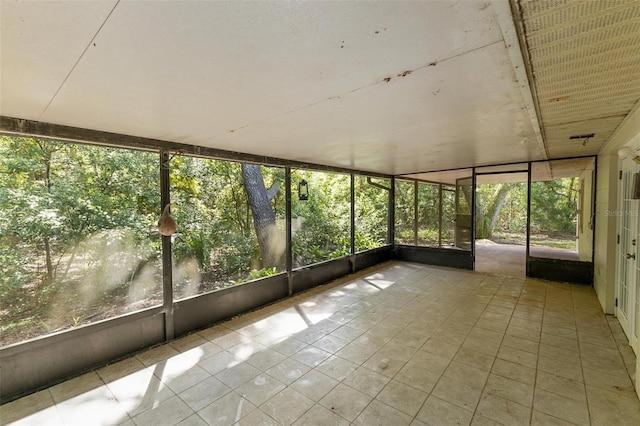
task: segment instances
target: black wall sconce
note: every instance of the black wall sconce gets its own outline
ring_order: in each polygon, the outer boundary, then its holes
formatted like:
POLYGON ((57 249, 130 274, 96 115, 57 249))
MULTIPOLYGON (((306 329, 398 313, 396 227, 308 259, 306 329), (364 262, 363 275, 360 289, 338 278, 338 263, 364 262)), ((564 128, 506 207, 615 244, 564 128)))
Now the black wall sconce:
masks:
POLYGON ((308 192, 308 183, 304 179, 299 182, 298 188, 298 192, 299 200, 308 200, 309 193, 308 192))

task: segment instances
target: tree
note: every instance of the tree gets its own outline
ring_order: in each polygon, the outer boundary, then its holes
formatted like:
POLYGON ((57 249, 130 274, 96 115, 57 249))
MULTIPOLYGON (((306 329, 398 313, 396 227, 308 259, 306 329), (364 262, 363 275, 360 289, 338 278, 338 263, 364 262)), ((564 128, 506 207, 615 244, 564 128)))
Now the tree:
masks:
POLYGON ((252 214, 254 227, 259 246, 261 259, 261 268, 273 267, 278 264, 282 256, 282 251, 278 249, 279 244, 277 244, 275 235, 277 231, 276 222, 276 214, 272 207, 271 202, 278 192, 280 184, 279 181, 275 181, 273 185, 268 189, 266 188, 260 165, 254 164, 242 163, 242 174, 244 186, 247 196, 247 201, 250 207, 252 214))
POLYGON ((504 183, 495 185, 482 185, 487 189, 482 192, 479 186, 477 193, 479 199, 477 204, 476 221, 476 239, 489 239, 491 238, 505 201, 514 184, 504 183))

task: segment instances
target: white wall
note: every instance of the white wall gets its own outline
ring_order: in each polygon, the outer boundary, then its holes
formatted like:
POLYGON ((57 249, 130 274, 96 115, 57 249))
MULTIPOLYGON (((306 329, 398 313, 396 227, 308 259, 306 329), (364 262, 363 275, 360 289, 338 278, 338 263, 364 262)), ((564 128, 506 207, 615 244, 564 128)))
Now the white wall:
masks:
MULTIPOLYGON (((594 287, 604 311, 610 314, 614 313, 615 289, 615 279, 617 239, 616 216, 606 213, 617 210, 618 206, 617 192, 619 163, 617 152, 620 147, 628 145, 634 148, 640 148, 640 104, 639 102, 599 152, 597 165, 596 206, 595 260, 594 269, 594 287)), ((640 378, 640 356, 637 356, 636 369, 636 378, 640 378)), ((640 397, 640 380, 636 380, 636 391, 640 397)), ((640 355, 640 347, 635 347, 636 354, 640 355)))
POLYGON ((594 288, 605 313, 614 314, 615 290, 615 266, 616 244, 616 216, 608 213, 617 209, 617 200, 618 154, 600 154, 597 159, 596 212, 595 239, 594 280, 594 288))

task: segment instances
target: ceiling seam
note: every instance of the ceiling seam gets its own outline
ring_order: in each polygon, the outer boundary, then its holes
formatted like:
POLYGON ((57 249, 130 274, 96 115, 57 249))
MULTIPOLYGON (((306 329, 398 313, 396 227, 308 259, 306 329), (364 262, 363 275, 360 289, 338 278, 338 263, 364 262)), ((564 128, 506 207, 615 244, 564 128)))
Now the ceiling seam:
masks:
POLYGON ((299 111, 318 105, 331 100, 339 99, 343 96, 349 95, 374 86, 387 83, 399 77, 405 77, 417 71, 428 68, 447 61, 451 60, 469 53, 472 53, 503 42, 502 36, 499 40, 447 57, 439 60, 434 60, 426 64, 413 69, 409 69, 402 71, 396 75, 386 77, 365 85, 319 100, 303 106, 292 109, 282 113, 229 130, 211 137, 210 140, 214 140, 219 137, 223 136, 227 134, 242 130, 254 125, 267 122, 287 115, 299 111))
POLYGON ((70 70, 63 80, 58 88, 40 114, 38 120, 42 119, 42 117, 46 112, 63 87, 86 53, 104 26, 119 4, 121 0, 117 0, 113 7, 109 12, 102 23, 97 30, 70 70))
POLYGON ((520 46, 520 50, 524 64, 534 108, 536 119, 538 123, 542 140, 543 155, 548 159, 550 157, 544 118, 542 115, 542 111, 539 98, 538 87, 531 57, 530 47, 526 36, 527 32, 526 24, 521 4, 521 0, 509 0, 509 4, 518 42, 520 46))

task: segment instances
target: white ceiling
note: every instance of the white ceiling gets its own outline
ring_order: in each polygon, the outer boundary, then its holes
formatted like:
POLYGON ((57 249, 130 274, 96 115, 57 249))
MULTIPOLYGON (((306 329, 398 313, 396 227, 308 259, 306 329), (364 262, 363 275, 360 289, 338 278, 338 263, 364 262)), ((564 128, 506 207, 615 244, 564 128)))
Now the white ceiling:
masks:
MULTIPOLYGON (((557 47, 557 58, 566 58, 570 47, 546 37, 582 19, 592 23, 585 29, 597 35, 613 25, 627 30, 617 32, 626 48, 640 47, 640 38, 632 35, 640 13, 623 1, 608 15, 605 7, 570 8, 561 2, 530 2, 523 0, 513 4, 531 25, 531 39, 527 32, 523 59, 508 1, 307 2, 131 1, 0 1, 0 115, 267 156, 389 174, 406 174, 457 168, 545 159, 550 156, 594 154, 640 96, 623 82, 636 77, 633 58, 625 62, 624 72, 607 74, 607 85, 598 85, 597 97, 607 97, 607 87, 626 87, 624 105, 617 104, 622 98, 604 99, 602 109, 595 111, 593 98, 579 95, 591 72, 603 71, 574 58, 572 63, 583 71, 579 85, 569 85, 571 69, 560 68, 564 73, 559 80, 548 76, 558 67, 544 42, 557 47), (597 142, 583 147, 580 140, 567 145, 568 134, 596 131, 597 142), (598 122, 576 123, 571 107, 598 122), (531 92, 524 61, 541 79, 534 79, 531 92), (553 94, 563 100, 540 107, 553 94), (539 121, 534 103, 544 113, 539 121)), ((594 46, 583 54, 603 55, 594 46)), ((589 48, 589 38, 578 38, 589 48)))
POLYGON ((181 1, 19 2, 1 1, 1 70, 0 115, 249 153, 392 174, 546 158, 530 112, 534 109, 520 89, 515 67, 503 33, 516 34, 505 2, 453 1, 406 2, 198 2, 181 1))

